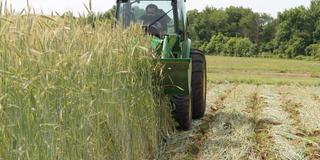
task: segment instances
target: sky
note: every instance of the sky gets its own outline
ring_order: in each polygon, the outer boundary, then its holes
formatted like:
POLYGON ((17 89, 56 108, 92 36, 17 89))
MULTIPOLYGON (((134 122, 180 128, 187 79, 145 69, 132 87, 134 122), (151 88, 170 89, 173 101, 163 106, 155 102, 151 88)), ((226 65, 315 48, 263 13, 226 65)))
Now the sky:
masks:
MULTIPOLYGON (((267 13, 276 18, 278 12, 281 12, 289 8, 300 6, 300 5, 309 6, 310 0, 187 0, 187 6, 188 10, 195 9, 201 10, 205 8, 205 6, 210 6, 218 8, 225 8, 232 5, 235 6, 242 6, 248 8, 252 8, 253 11, 258 12, 262 12, 267 13)), ((63 13, 66 11, 71 11, 76 14, 79 13, 85 13, 86 11, 84 4, 88 4, 88 0, 28 0, 31 4, 32 8, 33 8, 38 12, 50 13, 51 11, 55 11, 59 13, 63 13)), ((93 8, 94 12, 103 12, 109 9, 114 5, 116 0, 92 0, 93 8)), ((21 10, 26 7, 27 0, 7 0, 17 12, 21 10)))

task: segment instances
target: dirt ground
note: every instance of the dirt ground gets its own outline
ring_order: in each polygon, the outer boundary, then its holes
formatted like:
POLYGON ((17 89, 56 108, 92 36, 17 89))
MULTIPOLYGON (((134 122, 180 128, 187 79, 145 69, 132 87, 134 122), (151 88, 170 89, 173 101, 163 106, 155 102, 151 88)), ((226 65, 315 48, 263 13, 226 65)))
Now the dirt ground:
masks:
POLYGON ((299 160, 301 159, 320 160, 320 87, 292 86, 234 84, 226 82, 222 84, 211 84, 208 91, 206 116, 201 120, 197 120, 193 122, 193 130, 186 132, 179 132, 169 139, 167 145, 167 151, 168 159, 188 159, 211 160, 218 160, 222 159, 229 160, 254 160, 277 159, 290 159, 299 160))

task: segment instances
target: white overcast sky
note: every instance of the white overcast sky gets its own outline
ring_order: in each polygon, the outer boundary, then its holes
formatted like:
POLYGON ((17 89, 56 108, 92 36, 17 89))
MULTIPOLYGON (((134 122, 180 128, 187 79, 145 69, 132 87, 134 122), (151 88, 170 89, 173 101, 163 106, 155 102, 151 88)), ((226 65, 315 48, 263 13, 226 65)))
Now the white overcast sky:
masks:
MULTIPOLYGON (((187 9, 196 9, 201 10, 207 6, 212 6, 218 8, 225 8, 232 5, 235 6, 241 6, 254 9, 252 11, 260 12, 264 12, 276 17, 277 13, 285 10, 286 9, 302 5, 309 6, 310 0, 187 0, 187 9)), ((88 3, 88 0, 29 0, 33 7, 37 12, 44 11, 45 13, 49 13, 52 11, 56 11, 60 13, 67 11, 71 11, 74 13, 85 13, 86 11, 83 3, 88 3)), ((93 6, 94 11, 99 12, 97 11, 103 12, 109 9, 114 5, 116 0, 92 0, 93 6)), ((12 3, 13 8, 17 11, 21 10, 26 7, 26 0, 6 0, 10 3, 12 3)))

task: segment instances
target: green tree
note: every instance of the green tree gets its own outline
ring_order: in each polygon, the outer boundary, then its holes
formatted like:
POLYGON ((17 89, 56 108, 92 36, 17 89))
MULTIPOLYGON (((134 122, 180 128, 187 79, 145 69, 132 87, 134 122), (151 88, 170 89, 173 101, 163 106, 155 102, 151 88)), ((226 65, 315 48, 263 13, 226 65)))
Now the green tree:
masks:
POLYGON ((212 38, 220 34, 221 34, 227 37, 245 37, 249 38, 252 42, 256 43, 262 46, 266 43, 269 43, 273 38, 275 34, 275 30, 274 21, 272 17, 266 14, 262 14, 256 13, 249 9, 241 7, 236 7, 232 6, 225 9, 218 9, 210 7, 205 8, 201 13, 196 10, 188 11, 189 23, 189 34, 193 41, 193 45, 198 48, 202 48, 209 51, 209 53, 218 54, 214 51, 214 47, 217 42, 212 42, 212 38))
MULTIPOLYGON (((236 7, 232 6, 227 8, 226 9, 225 11, 228 17, 227 22, 228 25, 226 26, 227 30, 226 36, 232 37, 243 36, 242 32, 244 25, 248 25, 244 23, 246 23, 250 23, 248 21, 246 22, 241 22, 242 19, 247 16, 253 13, 251 9, 249 9, 241 7, 236 7), (244 24, 241 24, 242 23, 244 24)), ((244 20, 242 21, 246 21, 247 20, 244 20)))
POLYGON ((270 15, 263 13, 258 13, 254 12, 250 9, 241 7, 236 7, 232 6, 225 9, 220 9, 209 7, 200 12, 195 10, 188 12, 190 25, 189 30, 189 34, 193 41, 193 46, 204 49, 207 53, 211 54, 220 55, 220 54, 234 56, 255 56, 259 53, 278 55, 280 57, 294 58, 298 56, 314 56, 307 47, 314 44, 320 44, 320 0, 311 0, 310 7, 306 7, 302 6, 288 9, 281 13, 279 13, 277 19, 272 18, 270 15))
POLYGON ((226 15, 225 15, 223 10, 220 9, 210 8, 207 7, 202 13, 203 14, 198 14, 197 20, 195 21, 196 23, 195 28, 194 28, 198 33, 197 37, 203 41, 210 41, 211 37, 215 34, 219 33, 222 29, 223 31, 226 24, 226 15))
POLYGON ((247 57, 252 56, 258 54, 256 53, 252 53, 256 50, 255 48, 256 46, 251 42, 249 38, 244 38, 232 37, 225 43, 224 47, 224 51, 225 55, 232 56, 243 57, 247 57))
POLYGON ((320 60, 320 44, 312 44, 306 48, 307 57, 308 56, 310 56, 315 58, 316 60, 320 60))
POLYGON ((224 45, 228 40, 229 38, 224 36, 222 33, 220 33, 218 34, 213 36, 210 41, 205 47, 205 52, 209 54, 219 55, 223 55, 224 53, 224 45))
POLYGON ((300 55, 305 55, 305 48, 311 44, 312 42, 313 44, 312 35, 312 23, 310 19, 310 16, 308 16, 308 11, 305 7, 301 6, 302 7, 299 7, 287 10, 279 15, 278 18, 278 26, 276 35, 275 40, 275 42, 277 49, 278 54, 285 53, 286 57, 291 58, 293 58, 300 55))
POLYGON ((259 42, 259 34, 261 26, 260 23, 260 15, 257 13, 253 13, 253 12, 246 15, 240 19, 239 26, 241 31, 241 35, 244 35, 242 36, 247 37, 254 42, 259 42))
POLYGON ((313 41, 316 42, 320 42, 320 17, 319 19, 320 15, 320 0, 312 0, 310 5, 309 14, 310 18, 313 28, 313 41))

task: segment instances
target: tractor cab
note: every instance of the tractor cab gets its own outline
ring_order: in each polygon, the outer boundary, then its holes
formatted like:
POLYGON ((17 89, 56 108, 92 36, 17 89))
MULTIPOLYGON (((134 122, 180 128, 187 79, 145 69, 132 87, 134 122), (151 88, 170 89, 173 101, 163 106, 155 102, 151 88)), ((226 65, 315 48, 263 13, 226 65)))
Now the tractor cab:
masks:
POLYGON ((127 27, 133 24, 140 24, 151 34, 163 38, 164 35, 175 34, 181 34, 185 33, 186 26, 184 22, 184 18, 183 14, 185 14, 184 0, 117 0, 117 13, 116 17, 123 27, 127 27), (177 8, 178 5, 183 7, 177 8))

